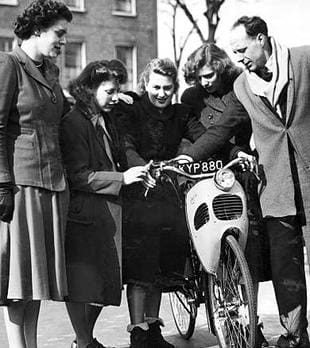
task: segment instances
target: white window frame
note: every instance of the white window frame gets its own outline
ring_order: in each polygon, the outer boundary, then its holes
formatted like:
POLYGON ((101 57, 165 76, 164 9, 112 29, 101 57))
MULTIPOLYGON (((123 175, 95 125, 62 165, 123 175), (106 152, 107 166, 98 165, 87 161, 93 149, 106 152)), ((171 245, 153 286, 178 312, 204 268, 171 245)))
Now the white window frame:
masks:
POLYGON ((137 86, 137 47, 134 43, 130 43, 126 42, 128 43, 117 43, 115 46, 115 57, 117 57, 117 47, 123 47, 130 48, 132 51, 132 90, 136 90, 137 86))
MULTIPOLYGON (((0 33, 0 41, 1 39, 5 40, 9 40, 12 41, 12 50, 13 50, 16 45, 16 41, 15 43, 16 39, 13 37, 8 36, 4 35, 1 35, 0 33)), ((4 51, 6 52, 10 52, 11 50, 6 50, 8 51, 4 51)))
POLYGON ((73 6, 71 6, 67 5, 70 10, 74 12, 86 12, 85 0, 80 0, 80 5, 79 7, 73 6))
POLYGON ((0 0, 0 5, 3 5, 16 6, 19 4, 18 0, 0 0))
MULTIPOLYGON (((81 45, 81 69, 85 69, 84 68, 86 65, 86 42, 83 40, 82 39, 70 38, 68 41, 68 43, 79 44, 81 45)), ((63 71, 62 74, 62 84, 66 87, 64 84, 68 82, 69 82, 69 80, 65 81, 66 75, 65 77, 66 61, 66 55, 64 51, 63 54, 61 56, 61 66, 63 71)))
MULTIPOLYGON (((131 0, 132 6, 132 11, 130 12, 122 11, 112 10, 112 15, 120 16, 124 16, 133 17, 137 16, 136 5, 136 0, 131 0)), ((115 1, 113 0, 112 0, 113 2, 115 1)), ((113 4, 112 5, 113 7, 113 4)))

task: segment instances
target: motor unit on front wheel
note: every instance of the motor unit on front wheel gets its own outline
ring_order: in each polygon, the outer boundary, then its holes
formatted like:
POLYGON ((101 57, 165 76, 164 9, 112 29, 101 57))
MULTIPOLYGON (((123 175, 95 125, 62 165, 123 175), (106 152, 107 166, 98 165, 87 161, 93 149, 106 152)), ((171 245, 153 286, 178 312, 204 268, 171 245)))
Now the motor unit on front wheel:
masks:
POLYGON ((216 184, 214 178, 201 180, 187 191, 185 202, 187 223, 190 235, 201 263, 208 273, 216 274, 220 254, 222 237, 228 233, 233 233, 238 240, 240 245, 244 250, 246 242, 248 229, 247 207, 245 194, 241 185, 236 181, 228 188, 224 189, 216 184))

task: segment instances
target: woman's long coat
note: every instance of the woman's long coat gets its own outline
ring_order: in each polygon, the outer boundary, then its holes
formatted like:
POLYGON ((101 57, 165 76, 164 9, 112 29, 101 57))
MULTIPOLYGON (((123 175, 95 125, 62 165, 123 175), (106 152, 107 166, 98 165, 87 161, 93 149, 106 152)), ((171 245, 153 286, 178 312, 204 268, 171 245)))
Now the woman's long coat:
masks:
MULTIPOLYGON (((161 287, 162 277, 182 272, 188 243, 184 212, 180 208, 174 190, 168 182, 162 182, 157 184, 155 188, 149 190, 147 197, 145 197, 145 189, 141 183, 131 185, 126 191, 124 224, 125 228, 124 239, 124 277, 127 282, 160 283, 161 287)), ((155 107, 150 101, 147 93, 129 107, 120 126, 125 134, 126 153, 129 166, 144 165, 151 160, 158 161, 171 159, 176 156, 183 137, 193 142, 204 133, 205 129, 192 113, 189 107, 179 104, 170 105, 162 110, 155 107)))
MULTIPOLYGON (((66 252, 69 294, 68 299, 72 301, 83 302, 92 302, 107 305, 111 304, 116 305, 120 304, 121 290, 121 225, 122 213, 120 193, 123 181, 123 174, 116 171, 106 151, 103 139, 97 132, 92 120, 93 115, 76 106, 73 110, 64 117, 61 127, 61 143, 64 162, 69 182, 70 192, 70 202, 66 235, 66 252)), ((110 131, 113 141, 111 145, 115 164, 120 158, 117 135, 113 130, 113 124, 111 119, 106 118, 106 123, 110 123, 110 131)))

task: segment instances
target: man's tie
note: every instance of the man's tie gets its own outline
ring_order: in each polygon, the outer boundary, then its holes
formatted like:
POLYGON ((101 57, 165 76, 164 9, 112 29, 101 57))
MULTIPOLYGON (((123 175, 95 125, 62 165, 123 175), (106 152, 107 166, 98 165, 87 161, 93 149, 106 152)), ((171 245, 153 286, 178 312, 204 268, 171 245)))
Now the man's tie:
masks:
POLYGON ((258 71, 257 70, 257 75, 264 80, 268 82, 270 82, 272 78, 273 74, 271 71, 269 71, 265 66, 262 68, 258 71))

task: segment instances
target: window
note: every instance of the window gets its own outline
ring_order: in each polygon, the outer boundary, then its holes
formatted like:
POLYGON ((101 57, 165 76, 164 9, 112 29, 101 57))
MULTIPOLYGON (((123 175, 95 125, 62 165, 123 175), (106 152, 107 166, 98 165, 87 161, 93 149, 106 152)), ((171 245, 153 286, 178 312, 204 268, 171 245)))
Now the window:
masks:
POLYGON ((65 0, 64 2, 71 10, 76 11, 85 11, 85 0, 65 0))
POLYGON ((69 81, 77 77, 85 65, 86 60, 85 56, 85 44, 82 42, 68 42, 65 47, 64 62, 64 69, 63 80, 62 82, 64 87, 66 87, 69 81))
POLYGON ((0 51, 2 51, 7 52, 12 51, 13 47, 13 45, 14 39, 12 38, 4 37, 0 37, 0 51))
POLYGON ((113 14, 118 15, 132 16, 136 16, 136 1, 134 0, 113 0, 113 14))
POLYGON ((137 66, 136 47, 132 46, 120 45, 116 47, 116 58, 123 62, 126 67, 128 75, 128 80, 123 89, 126 91, 135 89, 137 84, 137 66))
POLYGON ((12 6, 18 5, 18 0, 0 0, 0 5, 14 5, 12 6))

